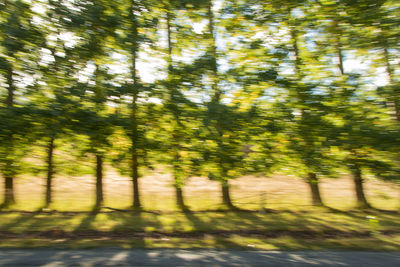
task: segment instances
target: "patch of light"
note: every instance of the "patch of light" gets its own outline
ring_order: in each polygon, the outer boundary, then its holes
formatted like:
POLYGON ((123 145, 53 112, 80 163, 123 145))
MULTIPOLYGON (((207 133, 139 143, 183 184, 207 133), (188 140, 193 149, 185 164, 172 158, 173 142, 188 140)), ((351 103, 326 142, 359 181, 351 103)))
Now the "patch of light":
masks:
POLYGON ((369 64, 358 59, 354 58, 349 58, 351 59, 345 59, 343 63, 345 70, 345 72, 357 72, 361 71, 363 72, 367 70, 369 66, 369 64))
POLYGON ((45 21, 41 18, 37 16, 33 16, 32 20, 34 25, 38 25, 38 26, 43 24, 44 22, 45 21))
POLYGON ((112 64, 108 65, 108 66, 111 74, 125 74, 129 72, 129 67, 124 64, 112 64))
POLYGON ((165 72, 161 72, 160 69, 166 69, 166 62, 160 58, 154 57, 151 52, 152 51, 144 51, 139 53, 139 57, 140 59, 137 64, 137 70, 143 82, 152 83, 156 80, 164 79, 166 78, 166 74, 165 72))
POLYGON ((43 15, 45 15, 46 11, 47 10, 45 6, 41 4, 35 3, 36 4, 32 5, 31 10, 36 13, 43 15))
POLYGON ((207 25, 207 20, 203 20, 202 22, 197 22, 193 24, 193 30, 196 34, 200 34, 203 33, 207 25))
POLYGON ((84 83, 88 81, 89 80, 89 76, 93 74, 95 70, 96 66, 92 63, 88 63, 85 68, 81 71, 79 71, 78 76, 78 81, 82 83, 84 83))
POLYGON ((75 46, 76 45, 79 38, 80 37, 75 36, 75 34, 71 32, 63 32, 59 34, 59 38, 65 42, 65 46, 69 48, 71 48, 75 46))
POLYGON ((32 86, 34 83, 34 78, 30 75, 20 72, 18 72, 19 77, 18 77, 16 82, 16 86, 20 88, 24 88, 28 86, 32 86))
POLYGON ((157 104, 161 104, 162 103, 162 99, 154 97, 151 97, 147 98, 145 102, 157 104))
POLYGON ((222 7, 224 2, 224 0, 216 0, 215 2, 214 0, 213 7, 213 11, 215 12, 219 11, 222 7))
POLYGON ((251 39, 264 39, 266 36, 264 32, 262 31, 257 31, 254 36, 251 37, 251 39))
POLYGON ((374 82, 374 84, 377 86, 385 86, 389 84, 389 81, 387 76, 386 69, 385 67, 380 67, 376 69, 375 77, 374 82))
POLYGON ((39 62, 40 65, 48 65, 50 63, 55 61, 54 57, 51 55, 51 51, 49 49, 43 48, 41 50, 41 60, 39 62))

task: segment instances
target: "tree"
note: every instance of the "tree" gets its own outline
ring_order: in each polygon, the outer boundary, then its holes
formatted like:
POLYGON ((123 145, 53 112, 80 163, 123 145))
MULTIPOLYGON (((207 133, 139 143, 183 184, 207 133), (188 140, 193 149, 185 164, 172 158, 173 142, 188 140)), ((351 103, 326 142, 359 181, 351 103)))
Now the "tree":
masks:
POLYGON ((365 208, 371 207, 365 196, 363 184, 364 180, 363 169, 368 169, 373 172, 380 173, 378 176, 385 172, 390 173, 392 168, 388 162, 381 157, 377 157, 383 150, 387 150, 387 143, 383 141, 380 131, 390 133, 390 128, 381 126, 380 130, 377 126, 377 121, 383 118, 379 107, 373 105, 366 98, 377 98, 363 92, 366 87, 365 83, 363 84, 360 76, 350 73, 346 73, 344 59, 345 55, 355 51, 349 51, 346 53, 345 49, 352 49, 356 48, 360 51, 368 47, 362 41, 365 37, 363 30, 359 26, 361 24, 369 27, 375 24, 376 18, 382 15, 378 13, 384 1, 364 1, 362 4, 357 1, 344 1, 336 3, 325 3, 321 2, 318 11, 318 16, 325 19, 325 24, 321 24, 325 27, 328 42, 326 44, 331 43, 333 54, 337 59, 339 76, 333 84, 333 92, 332 100, 341 105, 335 110, 338 120, 341 117, 343 121, 343 127, 339 132, 338 136, 342 143, 341 148, 349 154, 343 161, 352 174, 354 183, 358 207, 365 208), (373 108, 374 115, 369 112, 364 108, 369 106, 373 108), (383 166, 386 166, 387 170, 383 172, 383 166))
POLYGON ((96 165, 95 169, 96 177, 96 197, 95 208, 99 208, 104 201, 103 186, 103 175, 105 152, 110 145, 108 139, 112 132, 112 118, 107 105, 108 98, 114 93, 112 82, 113 78, 106 66, 110 59, 112 50, 108 49, 114 45, 115 31, 118 25, 118 9, 114 1, 88 1, 80 4, 80 14, 82 22, 74 28, 84 40, 78 48, 81 56, 81 60, 86 60, 86 66, 93 66, 94 70, 85 86, 85 93, 81 99, 81 108, 76 119, 79 122, 77 131, 87 135, 90 140, 90 152, 94 154, 96 159, 96 165))
POLYGON ((72 48, 67 46, 65 40, 61 40, 61 33, 64 32, 69 25, 64 22, 69 20, 66 8, 62 5, 62 1, 49 1, 46 6, 47 10, 46 14, 41 15, 35 14, 42 19, 41 30, 44 36, 43 47, 48 54, 45 54, 49 59, 44 60, 40 65, 39 73, 41 74, 40 84, 36 83, 36 90, 30 94, 30 103, 35 122, 39 125, 34 134, 40 139, 46 139, 46 179, 45 206, 48 207, 53 201, 53 179, 56 172, 56 167, 54 161, 54 153, 56 149, 57 139, 67 135, 71 128, 71 123, 72 118, 71 113, 76 104, 71 97, 71 92, 67 92, 73 84, 73 65, 76 61, 77 57, 72 48))
POLYGON ((184 210, 188 209, 184 201, 183 188, 186 179, 196 172, 196 168, 194 162, 197 160, 192 156, 195 154, 193 140, 189 135, 195 135, 193 129, 197 127, 196 122, 197 118, 193 115, 199 114, 199 107, 185 96, 184 91, 192 90, 195 88, 189 88, 188 83, 192 82, 197 79, 193 76, 189 78, 188 68, 193 67, 191 63, 186 63, 180 62, 176 59, 189 47, 196 46, 191 30, 192 26, 189 24, 178 23, 178 19, 182 20, 182 14, 187 19, 189 15, 185 12, 190 12, 191 17, 196 16, 194 11, 199 10, 204 7, 204 3, 197 1, 173 1, 169 0, 164 2, 161 8, 165 14, 167 39, 167 54, 166 58, 167 66, 167 75, 166 80, 162 82, 166 90, 162 97, 164 100, 165 112, 164 117, 169 123, 163 129, 168 132, 169 138, 165 141, 169 144, 166 152, 169 156, 168 159, 172 166, 172 171, 174 178, 174 185, 176 193, 176 202, 178 207, 184 210))
MULTIPOLYGON (((32 23, 32 13, 29 4, 19 1, 3 1, 0 3, 1 9, 0 30, 1 34, 0 43, 0 70, 6 81, 6 97, 4 101, 5 108, 7 113, 19 112, 23 110, 17 101, 16 96, 17 89, 24 90, 17 83, 17 79, 22 79, 24 75, 29 75, 33 73, 35 69, 34 67, 38 57, 39 46, 42 42, 42 37, 40 33, 32 23)), ((2 143, 0 168, 5 180, 4 203, 5 206, 15 203, 14 188, 14 180, 18 170, 18 162, 23 155, 17 148, 18 143, 22 140, 18 137, 21 133, 18 128, 22 126, 18 121, 19 120, 15 115, 10 117, 10 126, 7 130, 2 143)))
POLYGON ((139 182, 140 175, 139 166, 145 166, 146 160, 147 149, 150 144, 146 138, 146 131, 147 127, 146 123, 145 110, 142 105, 142 101, 150 92, 153 86, 142 82, 138 73, 138 66, 140 58, 140 51, 143 47, 151 44, 158 20, 154 16, 153 9, 156 4, 152 1, 145 1, 131 0, 125 1, 118 5, 120 17, 119 20, 119 26, 116 38, 119 50, 124 55, 129 66, 129 72, 120 87, 122 97, 129 100, 129 120, 122 123, 131 142, 130 152, 130 173, 132 178, 133 192, 133 209, 141 209, 139 182))
POLYGON ((224 139, 231 140, 228 135, 224 135, 224 126, 234 126, 229 123, 222 124, 228 116, 224 116, 230 111, 228 107, 221 103, 222 90, 220 87, 220 80, 217 59, 217 54, 215 22, 215 17, 213 9, 213 0, 209 0, 207 7, 208 31, 208 36, 210 41, 208 50, 206 54, 209 60, 209 75, 211 82, 211 90, 210 101, 207 105, 207 112, 206 119, 211 129, 211 135, 209 135, 216 146, 210 158, 215 162, 215 172, 210 172, 209 177, 217 180, 220 182, 222 195, 222 203, 229 208, 234 208, 230 194, 229 180, 228 173, 229 170, 225 160, 230 157, 228 155, 227 146, 224 146, 224 139))

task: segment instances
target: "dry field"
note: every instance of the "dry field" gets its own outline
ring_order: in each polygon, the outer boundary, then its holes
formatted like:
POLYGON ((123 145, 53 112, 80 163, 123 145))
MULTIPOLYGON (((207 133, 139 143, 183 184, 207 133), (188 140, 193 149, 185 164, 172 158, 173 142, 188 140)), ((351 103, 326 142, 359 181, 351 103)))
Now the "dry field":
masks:
MULTIPOLYGON (((186 201, 192 210, 208 210, 204 212, 176 212, 172 176, 160 171, 156 171, 140 179, 142 202, 145 210, 173 212, 123 212, 105 209, 100 212, 90 212, 94 203, 94 176, 72 177, 56 177, 54 184, 54 203, 50 208, 61 212, 24 212, 38 210, 43 205, 44 185, 44 177, 19 177, 16 181, 17 205, 10 207, 14 212, 4 211, 0 213, 0 247, 26 248, 49 247, 85 248, 104 247, 143 248, 186 248, 252 249, 297 250, 319 250, 323 249, 344 250, 373 250, 400 251, 400 227, 399 213, 374 210, 353 210, 355 202, 352 182, 350 177, 322 180, 321 189, 325 202, 328 206, 345 211, 311 207, 308 189, 303 180, 288 176, 258 177, 248 176, 239 178, 232 182, 232 195, 235 206, 247 209, 261 209, 264 196, 264 207, 275 210, 267 213, 238 211, 217 212, 212 210, 219 208, 220 200, 219 184, 202 177, 191 177, 184 189, 186 201)), ((123 177, 109 168, 106 173, 105 186, 105 207, 127 209, 131 204, 131 183, 129 177, 123 177)), ((387 210, 397 210, 399 202, 398 188, 392 184, 374 180, 368 180, 365 185, 368 199, 374 207, 387 210)))
MULTIPOLYGON (((241 208, 257 209, 263 206, 268 208, 289 209, 307 208, 310 204, 308 187, 303 180, 293 177, 276 175, 269 177, 263 177, 245 176, 232 181, 232 195, 234 203, 241 208)), ((94 203, 94 176, 83 176, 81 177, 56 177, 54 181, 54 202, 53 209, 62 210, 89 210, 94 203)), ((154 210, 176 210, 175 204, 173 182, 171 175, 161 171, 155 171, 140 179, 142 203, 145 209, 154 210)), ((219 207, 220 199, 219 183, 203 177, 193 177, 188 180, 184 190, 187 204, 194 210, 214 209, 219 207)), ((321 192, 325 202, 330 207, 342 209, 354 208, 355 200, 351 177, 345 176, 339 179, 321 179, 321 192)), ((126 208, 130 206, 132 186, 129 177, 122 177, 115 171, 108 167, 105 177, 104 185, 105 195, 105 206, 116 208, 126 208)), ((34 210, 40 208, 43 202, 45 181, 43 177, 22 177, 16 178, 16 195, 17 203, 14 208, 24 210, 34 210)), ((375 208, 394 210, 398 209, 400 200, 399 194, 400 189, 394 184, 371 179, 367 179, 365 185, 366 193, 369 200, 375 208)), ((3 186, 0 187, 0 194, 3 194, 3 186)))

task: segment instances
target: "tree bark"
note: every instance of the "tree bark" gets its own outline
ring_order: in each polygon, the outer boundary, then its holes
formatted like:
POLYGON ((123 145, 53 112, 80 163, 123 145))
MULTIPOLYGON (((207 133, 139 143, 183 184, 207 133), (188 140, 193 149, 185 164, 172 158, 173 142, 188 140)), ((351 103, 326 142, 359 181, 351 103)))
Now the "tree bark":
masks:
MULTIPOLYGON (((389 85, 392 85, 393 83, 393 71, 392 67, 390 63, 390 57, 387 45, 387 42, 384 42, 384 46, 385 45, 383 49, 384 51, 384 57, 386 68, 386 73, 388 77, 389 81, 389 85)), ((399 123, 400 123, 400 111, 399 106, 400 106, 396 98, 396 95, 393 95, 389 97, 389 104, 393 107, 395 120, 399 123)))
POLYGON ((138 154, 140 138, 139 136, 138 125, 137 110, 138 89, 139 85, 136 70, 136 66, 138 47, 138 24, 135 12, 135 10, 137 7, 135 1, 131 1, 130 11, 131 31, 131 42, 132 44, 130 48, 132 62, 131 67, 131 76, 133 81, 132 90, 132 102, 131 113, 132 131, 131 135, 132 149, 131 168, 133 191, 133 209, 140 209, 141 207, 139 191, 139 174, 138 167, 139 169, 138 154))
POLYGON ((54 143, 55 139, 54 134, 50 139, 48 146, 47 153, 47 172, 46 185, 46 189, 45 206, 47 207, 51 204, 52 200, 52 184, 54 172, 53 160, 54 148, 55 147, 54 143))
MULTIPOLYGON (((299 82, 303 79, 304 75, 302 69, 302 65, 303 63, 300 54, 298 43, 298 34, 295 25, 292 25, 291 30, 292 47, 295 55, 295 59, 294 63, 295 67, 295 73, 299 82)), ((312 206, 323 206, 322 198, 321 197, 319 187, 319 182, 316 173, 310 171, 306 180, 309 186, 311 194, 312 202, 312 206)), ((313 148, 313 143, 312 141, 305 131, 301 131, 300 135, 303 140, 306 144, 306 149, 311 151, 313 148)), ((304 97, 305 94, 297 93, 297 101, 302 105, 304 104, 306 99, 304 97)), ((305 115, 304 108, 301 108, 301 122, 298 127, 302 128, 303 124, 302 123, 305 119, 305 115)), ((304 158, 307 156, 302 155, 304 162, 308 161, 304 158)), ((307 163, 304 164, 307 165, 307 163)))
POLYGON ((139 181, 138 166, 138 162, 137 153, 133 152, 132 159, 132 171, 133 193, 133 208, 137 209, 141 209, 139 185, 138 179, 139 181))
POLYGON ((103 203, 104 199, 103 194, 103 156, 98 154, 96 154, 96 201, 95 205, 96 207, 100 207, 103 203))
POLYGON ((14 204, 15 204, 14 187, 14 180, 12 176, 6 176, 5 179, 5 194, 4 205, 7 206, 14 204))
POLYGON ((387 75, 389 80, 389 84, 392 84, 393 82, 393 71, 392 67, 390 63, 390 57, 388 49, 388 46, 386 41, 384 41, 384 46, 383 50, 384 54, 384 58, 386 70, 387 75))
POLYGON ((343 57, 341 41, 341 34, 339 25, 337 20, 334 20, 334 24, 333 22, 335 40, 336 52, 338 60, 338 66, 340 73, 343 76, 345 74, 344 69, 343 57))
POLYGON ((14 93, 15 89, 13 81, 13 76, 12 69, 10 66, 7 70, 6 76, 8 88, 8 92, 6 101, 6 105, 9 107, 13 107, 14 103, 14 93))
POLYGON ((358 207, 363 208, 368 208, 371 206, 370 205, 367 200, 364 191, 363 184, 364 180, 362 176, 362 172, 359 166, 354 166, 354 169, 352 170, 353 174, 353 179, 355 187, 357 203, 358 207))
POLYGON ((171 21, 173 18, 173 13, 171 12, 171 8, 170 3, 165 4, 166 11, 167 25, 167 33, 168 51, 167 66, 168 80, 167 87, 169 95, 169 98, 167 103, 171 113, 172 113, 174 120, 172 124, 172 134, 171 138, 172 148, 171 146, 173 160, 174 164, 173 165, 174 171, 173 171, 175 183, 174 183, 176 195, 176 203, 178 207, 182 210, 187 210, 186 204, 185 206, 182 186, 184 182, 184 179, 178 170, 180 167, 181 159, 179 153, 181 146, 181 135, 180 131, 181 127, 181 121, 179 108, 176 102, 175 93, 176 95, 178 89, 173 87, 170 79, 173 73, 173 57, 172 53, 173 49, 172 42, 172 38, 171 21))
MULTIPOLYGON (((5 180, 4 203, 5 207, 15 203, 14 190, 14 175, 13 164, 12 160, 7 160, 6 165, 6 172, 4 175, 5 180)), ((14 105, 14 93, 15 89, 13 81, 13 75, 12 68, 10 62, 7 68, 6 78, 8 87, 8 92, 6 100, 6 106, 11 109, 14 105)), ((8 149, 7 153, 13 153, 13 138, 14 140, 13 134, 9 134, 9 143, 10 147, 8 149)))
POLYGON ((227 206, 229 208, 234 208, 234 206, 231 199, 230 192, 230 188, 229 181, 228 181, 225 180, 221 182, 221 187, 222 195, 223 205, 227 206))
MULTIPOLYGON (((383 45, 384 58, 386 69, 386 73, 388 77, 389 82, 389 86, 393 84, 393 69, 390 62, 390 58, 389 49, 386 37, 382 35, 383 45)), ((397 97, 396 99, 396 95, 391 95, 388 100, 389 105, 393 108, 394 114, 394 119, 399 125, 400 121, 400 102, 399 104, 397 97)), ((398 163, 400 163, 400 153, 398 156, 398 163)))
POLYGON ((301 70, 302 63, 301 58, 299 54, 298 42, 297 31, 295 28, 296 27, 292 27, 290 32, 291 34, 293 50, 295 57, 295 72, 297 76, 297 79, 301 80, 303 75, 303 73, 301 70))
MULTIPOLYGON (((207 9, 208 17, 208 29, 210 36, 211 40, 210 51, 211 61, 212 83, 212 89, 213 93, 211 97, 211 102, 216 104, 220 103, 222 93, 218 85, 219 80, 219 76, 217 62, 217 52, 215 32, 215 27, 213 9, 213 0, 209 0, 207 9)), ((222 200, 222 204, 230 208, 234 207, 231 200, 230 193, 229 185, 229 181, 225 180, 220 181, 221 186, 222 200)), ((217 119, 215 123, 215 128, 219 134, 217 142, 219 147, 221 147, 223 132, 221 125, 221 122, 217 119)), ((222 155, 219 155, 219 167, 223 169, 222 162, 222 155)))
POLYGON ((142 208, 141 207, 140 199, 139 182, 139 172, 138 167, 139 169, 138 154, 138 148, 139 140, 138 125, 136 111, 137 113, 137 94, 135 94, 133 99, 132 108, 132 166, 131 164, 132 169, 133 201, 133 208, 138 209, 142 208))
POLYGON ((210 50, 211 56, 211 69, 213 77, 212 87, 213 93, 212 98, 212 102, 217 103, 219 103, 221 96, 222 92, 218 86, 218 76, 217 55, 217 50, 216 43, 214 19, 213 8, 213 0, 209 0, 208 7, 208 21, 209 19, 208 28, 211 40, 210 50))
POLYGON ((187 210, 187 206, 185 204, 183 193, 183 192, 182 188, 176 185, 175 188, 176 196, 176 200, 178 208, 180 208, 182 210, 187 210))
POLYGON ((312 198, 312 205, 315 206, 323 206, 323 204, 319 188, 319 182, 316 174, 312 172, 311 171, 308 175, 308 179, 307 181, 310 187, 311 194, 312 198))

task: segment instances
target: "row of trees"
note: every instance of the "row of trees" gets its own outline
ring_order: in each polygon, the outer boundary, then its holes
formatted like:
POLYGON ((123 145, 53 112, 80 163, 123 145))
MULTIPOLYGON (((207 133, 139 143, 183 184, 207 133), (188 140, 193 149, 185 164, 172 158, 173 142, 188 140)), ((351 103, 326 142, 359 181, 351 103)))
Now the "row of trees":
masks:
POLYGON ((400 6, 397 1, 383 0, 271 0, 165 0, 161 1, 119 0, 30 0, 2 0, 0 4, 0 170, 5 182, 4 206, 15 202, 13 185, 17 175, 28 169, 46 172, 46 205, 52 203, 52 181, 56 172, 62 172, 66 162, 76 170, 79 161, 93 159, 96 176, 96 205, 100 206, 103 200, 103 164, 108 162, 132 178, 133 208, 141 208, 139 184, 140 174, 155 164, 169 166, 173 174, 177 205, 186 208, 182 191, 187 178, 194 175, 205 175, 220 182, 223 204, 233 209, 229 188, 229 181, 244 174, 253 173, 290 172, 302 177, 309 183, 313 205, 323 205, 318 184, 321 177, 334 177, 345 171, 353 174, 358 205, 362 207, 369 207, 363 191, 364 176, 372 174, 380 178, 399 181, 400 84, 397 54, 400 42, 400 6), (46 150, 41 160, 46 164, 28 165, 41 155, 40 150, 46 150), (359 67, 351 70, 350 63, 359 67))

